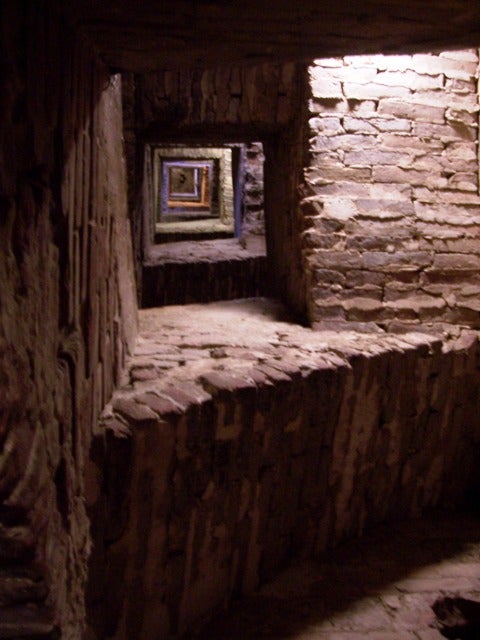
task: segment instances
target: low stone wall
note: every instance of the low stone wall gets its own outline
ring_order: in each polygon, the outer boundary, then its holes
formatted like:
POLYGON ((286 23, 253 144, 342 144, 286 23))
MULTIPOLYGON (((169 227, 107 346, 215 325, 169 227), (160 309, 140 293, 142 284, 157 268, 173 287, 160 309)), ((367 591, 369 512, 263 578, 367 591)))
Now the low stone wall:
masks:
POLYGON ((235 239, 226 239, 190 242, 186 241, 152 246, 143 266, 142 308, 157 307, 164 305, 198 303, 265 295, 267 291, 267 265, 264 241, 255 244, 253 237, 250 246, 244 246, 235 239))
POLYGON ((380 521, 419 515, 423 509, 458 502, 468 485, 477 456, 480 437, 478 384, 480 349, 476 332, 461 333, 450 339, 412 333, 401 335, 316 332, 291 324, 249 325, 245 316, 231 316, 231 308, 214 307, 216 316, 203 316, 194 306, 156 311, 160 329, 144 332, 130 369, 130 384, 115 395, 111 412, 104 418, 107 435, 106 476, 107 530, 105 534, 108 571, 103 636, 133 640, 184 635, 236 595, 252 591, 294 556, 313 556, 380 521), (225 338, 211 326, 224 315, 225 338))
POLYGON ((478 57, 475 49, 434 54, 358 56, 316 61, 310 70, 310 161, 305 173, 303 255, 309 282, 309 314, 312 321, 333 320, 373 320, 387 326, 393 321, 416 323, 435 320, 479 326, 480 260, 480 199, 478 193, 478 102, 477 89, 478 57))

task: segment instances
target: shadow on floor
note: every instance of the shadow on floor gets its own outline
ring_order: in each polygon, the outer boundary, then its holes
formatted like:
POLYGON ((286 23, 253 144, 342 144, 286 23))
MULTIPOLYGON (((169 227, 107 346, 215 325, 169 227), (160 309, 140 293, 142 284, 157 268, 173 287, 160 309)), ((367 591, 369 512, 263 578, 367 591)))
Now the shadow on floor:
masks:
POLYGON ((363 538, 343 545, 314 563, 297 564, 282 574, 258 593, 235 603, 227 613, 220 614, 198 634, 188 636, 206 640, 239 640, 295 638, 305 640, 355 640, 365 638, 378 640, 407 639, 431 640, 442 637, 439 632, 431 627, 435 617, 430 607, 441 594, 456 594, 480 600, 480 515, 445 513, 400 525, 382 526, 363 538))

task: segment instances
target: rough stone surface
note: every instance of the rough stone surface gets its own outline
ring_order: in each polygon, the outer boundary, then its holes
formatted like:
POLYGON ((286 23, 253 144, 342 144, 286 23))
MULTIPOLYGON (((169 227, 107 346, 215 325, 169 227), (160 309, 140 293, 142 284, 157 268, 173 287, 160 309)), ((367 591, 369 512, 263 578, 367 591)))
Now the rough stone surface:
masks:
POLYGON ((233 229, 212 220, 199 220, 188 222, 166 222, 156 226, 155 241, 145 248, 143 255, 141 297, 141 307, 148 307, 175 304, 205 302, 263 295, 268 293, 265 237, 263 169, 264 159, 262 143, 242 144, 241 154, 243 158, 243 186, 239 187, 243 193, 239 238, 233 238, 233 229))
POLYGON ((85 622, 85 587, 90 540, 85 498, 87 490, 84 476, 92 434, 99 414, 118 382, 136 325, 131 272, 132 264, 126 212, 125 173, 121 143, 121 110, 119 78, 112 78, 84 43, 76 38, 60 18, 56 2, 20 3, 5 2, 0 7, 0 55, 2 70, 0 105, 0 589, 0 638, 80 638, 85 622))
POLYGON ((478 284, 479 238, 480 227, 478 185, 478 99, 476 91, 478 60, 474 49, 452 55, 440 54, 352 56, 332 62, 319 60, 310 69, 310 141, 311 161, 305 171, 304 199, 301 206, 304 217, 303 251, 309 286, 309 316, 313 321, 336 318, 354 321, 373 320, 385 326, 398 318, 416 324, 431 319, 480 326, 472 296, 464 291, 478 284), (324 270, 338 276, 325 278, 324 270))
MULTIPOLYGON (((442 319, 478 326, 478 225, 476 52, 469 50, 389 58, 333 59, 318 61, 309 124, 303 66, 279 63, 302 42, 301 56, 313 50, 371 50, 381 42, 397 47, 407 40, 422 48, 435 19, 437 45, 457 30, 470 39, 478 32, 478 4, 440 0, 434 5, 392 0, 390 10, 378 12, 374 3, 334 7, 328 21, 317 3, 278 3, 273 21, 270 5, 263 21, 249 3, 176 3, 175 10, 145 2, 160 22, 142 21, 149 35, 142 40, 132 25, 141 14, 138 2, 1 1, 0 12, 0 637, 78 640, 116 634, 132 640, 186 631, 233 595, 249 592, 296 553, 315 554, 394 512, 407 517, 430 505, 455 503, 467 484, 478 450, 478 334, 444 325, 444 333, 384 335, 373 320, 405 332, 405 325, 442 319), (263 322, 243 321, 227 305, 201 315, 189 308, 164 313, 161 331, 149 315, 125 384, 108 405, 135 334, 132 267, 126 210, 119 81, 96 55, 108 50, 91 46, 88 31, 99 42, 108 23, 123 43, 109 60, 114 66, 142 58, 153 41, 164 64, 153 83, 152 103, 137 111, 145 95, 132 77, 125 77, 125 141, 145 172, 150 169, 134 136, 147 143, 162 137, 264 142, 266 209, 269 289, 302 313, 308 290, 316 332, 279 321, 268 310, 263 322), (79 5, 82 35, 64 17, 79 5), (193 66, 178 72, 174 50, 193 66), (241 12, 246 30, 228 28, 241 12), (232 67, 249 52, 249 67, 232 67), (209 37, 221 25, 223 40, 209 37), (100 429, 96 418, 107 402, 100 429), (85 633, 85 598, 90 616, 85 633), (263 66, 255 54, 270 58, 263 66)), ((130 197, 138 266, 145 256, 141 210, 148 214, 149 200, 142 175, 130 197)), ((436 586, 429 576, 420 585, 424 593, 436 586)))
POLYGON ((240 594, 249 594, 295 556, 312 557, 384 520, 417 516, 429 507, 455 505, 472 482, 480 437, 478 381, 478 333, 444 325, 419 333, 387 334, 364 324, 362 333, 338 324, 308 329, 292 323, 279 304, 258 300, 142 310, 140 336, 129 369, 129 381, 116 395, 106 414, 106 431, 113 416, 125 425, 120 438, 110 431, 107 458, 103 464, 109 489, 105 497, 107 512, 118 514, 119 526, 105 548, 106 558, 103 634, 117 638, 137 639, 186 635, 206 616, 240 594), (128 466, 118 467, 119 450, 129 450, 128 466))
MULTIPOLYGON (((236 142, 245 144, 244 214, 241 226, 241 238, 248 243, 251 237, 265 234, 268 250, 267 275, 262 284, 274 295, 287 300, 300 315, 305 311, 305 287, 301 259, 300 234, 297 190, 302 177, 306 144, 306 70, 304 65, 289 64, 267 64, 244 67, 221 67, 183 71, 161 71, 143 74, 127 74, 124 91, 125 117, 124 121, 129 182, 129 201, 134 231, 137 281, 140 303, 143 295, 143 277, 148 280, 146 290, 151 287, 151 275, 143 266, 154 241, 152 204, 154 200, 151 159, 151 148, 162 144, 217 145, 236 142)), ((242 296, 253 292, 245 283, 242 296)), ((227 277, 238 278, 238 272, 233 272, 227 277)))
MULTIPOLYGON (((198 68, 215 65, 220 60, 227 64, 242 62, 246 64, 275 60, 309 60, 315 57, 378 52, 384 50, 396 53, 455 47, 476 46, 480 38, 480 25, 476 0, 438 0, 434 3, 420 3, 416 0, 339 0, 334 4, 318 5, 318 0, 278 1, 273 12, 270 0, 246 0, 241 4, 232 3, 206 4, 199 8, 188 1, 167 1, 160 7, 155 3, 147 2, 140 7, 131 1, 98 3, 94 0, 72 0, 66 7, 111 66, 136 70, 189 67, 198 68)), ((448 54, 444 56, 453 62, 463 59, 448 54)))
POLYGON ((243 205, 243 216, 241 237, 248 239, 252 236, 265 236, 264 199, 264 165, 265 157, 263 151, 263 145, 259 142, 253 142, 246 145, 245 160, 245 179, 243 205))
POLYGON ((169 304, 181 304, 233 299, 267 294, 266 279, 267 280, 265 243, 261 236, 254 236, 246 244, 235 239, 204 241, 184 241, 162 245, 151 245, 144 263, 143 272, 142 307, 154 307, 169 304))

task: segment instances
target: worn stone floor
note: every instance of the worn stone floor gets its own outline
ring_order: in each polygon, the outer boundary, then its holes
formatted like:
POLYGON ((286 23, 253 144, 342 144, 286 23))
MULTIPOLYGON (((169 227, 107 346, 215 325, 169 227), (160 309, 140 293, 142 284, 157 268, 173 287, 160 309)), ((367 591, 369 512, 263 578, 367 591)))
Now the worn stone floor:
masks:
POLYGON ((271 640, 437 640, 444 637, 433 626, 435 618, 431 606, 439 595, 455 594, 480 601, 480 515, 438 513, 412 522, 380 527, 363 538, 346 543, 317 561, 298 563, 284 572, 254 595, 235 604, 228 613, 218 615, 197 637, 202 640, 252 640, 264 638, 271 640))

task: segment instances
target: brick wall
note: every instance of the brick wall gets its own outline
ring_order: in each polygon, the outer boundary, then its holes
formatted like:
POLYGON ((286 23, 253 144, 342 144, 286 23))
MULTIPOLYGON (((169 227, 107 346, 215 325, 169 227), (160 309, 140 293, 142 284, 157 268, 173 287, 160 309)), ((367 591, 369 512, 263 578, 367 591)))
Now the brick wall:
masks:
POLYGON ((146 327, 131 365, 129 383, 115 395, 105 418, 109 447, 104 464, 107 514, 105 603, 99 617, 100 637, 134 640, 193 636, 192 629, 239 595, 250 592, 296 556, 311 557, 381 521, 418 516, 426 508, 459 504, 478 462, 479 424, 479 398, 477 393, 479 345, 477 334, 470 330, 444 342, 437 337, 410 333, 405 335, 320 332, 273 320, 258 327, 223 303, 207 322, 197 308, 143 311, 146 327), (216 325, 223 322, 226 327, 220 336, 216 325), (200 334, 187 327, 202 326, 200 334), (237 323, 251 331, 235 330, 237 323))
POLYGON ((57 2, 4 3, 0 6, 2 87, 0 94, 0 392, 0 546, 1 550, 0 637, 50 637, 56 628, 63 638, 80 638, 84 621, 84 590, 90 530, 84 503, 89 490, 85 478, 90 442, 97 415, 109 398, 118 379, 135 332, 137 314, 133 303, 129 235, 126 218, 119 81, 113 80, 81 41, 76 40, 62 20, 57 2))
POLYGON ((303 252, 310 292, 309 312, 312 322, 328 320, 376 321, 388 326, 397 321, 412 323, 431 321, 459 322, 479 326, 480 260, 480 199, 478 195, 477 121, 478 103, 476 88, 478 57, 474 49, 433 54, 390 56, 366 56, 319 60, 310 68, 310 160, 305 171, 303 252))

